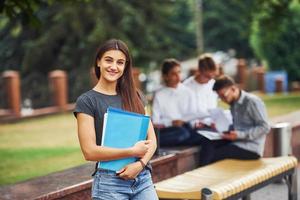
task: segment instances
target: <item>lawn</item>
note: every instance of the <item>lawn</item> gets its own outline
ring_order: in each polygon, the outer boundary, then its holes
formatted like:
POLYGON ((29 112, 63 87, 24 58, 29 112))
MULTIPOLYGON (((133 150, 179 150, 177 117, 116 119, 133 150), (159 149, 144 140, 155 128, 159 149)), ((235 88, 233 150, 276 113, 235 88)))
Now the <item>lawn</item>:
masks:
MULTIPOLYGON (((0 185, 4 185, 13 183, 35 177, 40 176, 86 163, 82 156, 79 145, 76 130, 76 121, 71 113, 67 113, 34 119, 24 121, 12 124, 4 124, 0 125, 0 156, 1 160, 0 165, 0 185)), ((300 93, 294 93, 296 94, 282 95, 265 95, 259 94, 264 100, 267 106, 269 117, 272 117, 289 113, 300 109, 300 93)))
POLYGON ((260 95, 264 101, 267 107, 269 117, 279 116, 285 114, 298 110, 300 110, 300 93, 293 93, 288 95, 286 94, 266 95, 260 95))
POLYGON ((69 113, 28 120, 13 124, 8 124, 0 125, 0 156, 1 160, 0 165, 0 185, 8 184, 38 176, 44 175, 52 172, 61 170, 85 163, 81 153, 77 137, 76 128, 76 119, 69 113))

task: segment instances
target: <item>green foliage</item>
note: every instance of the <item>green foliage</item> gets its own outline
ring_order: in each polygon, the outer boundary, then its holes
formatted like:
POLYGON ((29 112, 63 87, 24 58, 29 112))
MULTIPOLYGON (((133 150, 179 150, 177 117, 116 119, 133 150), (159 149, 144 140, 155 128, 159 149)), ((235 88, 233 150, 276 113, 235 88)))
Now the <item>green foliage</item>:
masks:
MULTIPOLYGON (((20 70, 24 75, 34 70, 45 74, 54 69, 62 69, 70 71, 76 68, 86 69, 91 66, 94 54, 99 44, 110 38, 120 38, 126 42, 131 50, 136 66, 147 68, 151 62, 159 63, 166 57, 176 57, 179 59, 190 57, 194 52, 195 48, 195 41, 194 32, 191 28, 192 16, 189 3, 184 1, 166 1, 162 0, 152 1, 144 1, 134 0, 126 1, 112 0, 90 1, 85 0, 71 1, 65 0, 61 2, 46 0, 41 3, 34 1, 32 4, 27 1, 29 10, 39 21, 39 26, 33 26, 28 23, 24 23, 14 16, 8 15, 1 16, 0 21, 0 36, 4 36, 0 43, 0 59, 1 67, 0 71, 7 69, 13 69, 20 70)), ((11 5, 6 4, 5 10, 15 9, 19 9, 19 5, 11 5)), ((20 13, 27 13, 27 9, 21 9, 20 13)))
MULTIPOLYGON (((24 74, 35 71, 45 74, 54 69, 63 69, 69 72, 76 68, 86 71, 91 66, 95 50, 99 44, 110 38, 120 38, 128 43, 134 59, 134 65, 149 70, 151 65, 158 66, 165 57, 175 57, 181 60, 196 55, 195 23, 193 17, 194 1, 172 1, 160 0, 150 1, 130 0, 126 1, 112 0, 101 0, 97 1, 85 0, 72 1, 68 0, 57 1, 51 0, 3 0, 0 5, 0 57, 0 71, 11 69, 19 70, 24 74)), ((203 25, 205 50, 210 51, 235 49, 238 57, 252 58, 254 55, 268 64, 273 70, 282 69, 287 70, 290 80, 299 80, 300 72, 298 68, 300 61, 298 48, 300 29, 299 0, 247 0, 243 1, 235 0, 225 1, 212 0, 203 2, 203 25)))
POLYGON ((45 0, 44 1, 34 0, 21 0, 23 1, 17 0, 2 0, 0 6, 0 13, 3 13, 10 18, 14 20, 20 20, 22 24, 30 24, 36 26, 40 23, 37 17, 33 14, 41 4, 43 4, 45 0))
POLYGON ((275 70, 284 70, 288 72, 289 80, 300 80, 300 72, 299 68, 300 64, 300 53, 298 44, 300 43, 300 5, 298 1, 278 0, 274 0, 272 1, 261 1, 260 7, 254 17, 252 24, 251 44, 257 57, 265 61, 270 69, 275 70))
POLYGON ((250 34, 250 24, 252 16, 253 7, 255 2, 251 0, 246 0, 242 1, 236 0, 225 1, 213 0, 208 1, 203 1, 203 29, 205 41, 205 48, 212 51, 221 50, 226 51, 229 49, 235 49, 238 57, 252 57, 253 55, 248 39, 250 34))

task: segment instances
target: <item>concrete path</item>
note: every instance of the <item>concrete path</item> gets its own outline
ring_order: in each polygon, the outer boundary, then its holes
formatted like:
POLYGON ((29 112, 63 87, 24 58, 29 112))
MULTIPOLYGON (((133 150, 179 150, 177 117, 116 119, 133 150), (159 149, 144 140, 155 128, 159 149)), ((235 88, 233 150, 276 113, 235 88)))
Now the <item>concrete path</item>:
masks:
MULTIPOLYGON (((272 184, 265 187, 251 194, 251 199, 256 200, 288 200, 288 194, 287 185, 284 183, 280 183, 276 184, 272 184)), ((298 166, 298 179, 297 177, 298 183, 298 200, 300 200, 300 193, 299 195, 300 187, 300 166, 298 166)))

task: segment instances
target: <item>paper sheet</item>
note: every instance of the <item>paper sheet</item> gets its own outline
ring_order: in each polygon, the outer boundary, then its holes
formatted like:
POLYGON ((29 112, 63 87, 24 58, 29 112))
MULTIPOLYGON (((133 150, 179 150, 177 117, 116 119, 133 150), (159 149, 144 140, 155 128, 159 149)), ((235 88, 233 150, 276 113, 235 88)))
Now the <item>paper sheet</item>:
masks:
POLYGON ((198 130, 197 132, 210 140, 218 140, 222 139, 222 133, 220 133, 212 131, 202 130, 198 130))
POLYGON ((232 118, 229 110, 226 111, 220 108, 216 108, 214 109, 210 109, 209 112, 215 124, 217 131, 221 133, 229 130, 229 127, 232 123, 232 118))

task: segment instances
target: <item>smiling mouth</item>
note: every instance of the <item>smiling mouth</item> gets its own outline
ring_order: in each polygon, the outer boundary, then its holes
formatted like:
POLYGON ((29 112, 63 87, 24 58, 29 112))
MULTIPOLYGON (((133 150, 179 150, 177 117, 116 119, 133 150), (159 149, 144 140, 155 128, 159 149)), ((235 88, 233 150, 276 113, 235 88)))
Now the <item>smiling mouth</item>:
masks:
POLYGON ((118 72, 116 72, 108 71, 108 74, 112 76, 114 76, 118 74, 118 72))

